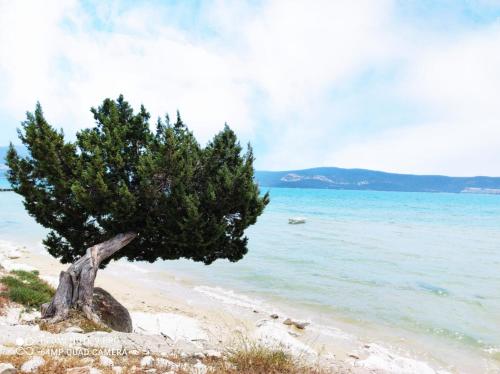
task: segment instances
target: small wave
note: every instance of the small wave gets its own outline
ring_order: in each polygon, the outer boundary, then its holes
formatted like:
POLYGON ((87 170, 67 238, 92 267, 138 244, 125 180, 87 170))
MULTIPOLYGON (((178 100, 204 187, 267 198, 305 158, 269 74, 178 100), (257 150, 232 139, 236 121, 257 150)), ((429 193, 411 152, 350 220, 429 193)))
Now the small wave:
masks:
POLYGON ((330 325, 314 324, 310 324, 312 325, 308 328, 311 330, 325 336, 338 339, 349 340, 353 341, 357 338, 356 337, 336 327, 330 325))
POLYGON ((368 357, 365 359, 358 362, 358 365, 371 370, 380 370, 384 372, 398 374, 449 374, 449 372, 442 370, 435 370, 426 362, 398 355, 379 345, 375 344, 370 344, 368 350, 368 357))
POLYGON ((238 294, 231 290, 224 289, 220 287, 197 286, 193 289, 198 292, 220 301, 226 304, 234 305, 250 309, 254 309, 257 308, 262 309, 263 305, 262 301, 238 294))

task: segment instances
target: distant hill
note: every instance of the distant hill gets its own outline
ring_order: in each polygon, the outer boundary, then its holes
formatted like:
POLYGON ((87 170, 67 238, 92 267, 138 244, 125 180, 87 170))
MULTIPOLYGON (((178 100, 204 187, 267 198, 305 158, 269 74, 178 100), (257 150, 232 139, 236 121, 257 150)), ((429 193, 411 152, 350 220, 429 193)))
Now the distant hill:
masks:
POLYGON ((435 175, 418 175, 389 173, 362 169, 347 169, 332 167, 323 167, 302 170, 282 171, 256 171, 256 179, 262 187, 314 188, 319 189, 370 190, 383 191, 427 192, 480 193, 500 194, 500 177, 451 177, 435 175))

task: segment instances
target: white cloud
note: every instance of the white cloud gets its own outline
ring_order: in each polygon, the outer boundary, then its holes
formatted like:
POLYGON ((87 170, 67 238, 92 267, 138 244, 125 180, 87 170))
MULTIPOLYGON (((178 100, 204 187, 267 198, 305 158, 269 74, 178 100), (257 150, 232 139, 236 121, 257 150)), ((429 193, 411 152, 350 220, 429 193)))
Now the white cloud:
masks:
POLYGON ((445 173, 453 175, 500 175, 500 110, 498 90, 500 86, 500 52, 497 47, 500 42, 500 29, 499 24, 462 34, 453 41, 446 40, 430 41, 426 47, 413 51, 409 56, 412 62, 407 64, 403 77, 398 83, 398 89, 401 96, 410 100, 425 111, 428 120, 412 126, 386 131, 374 137, 346 147, 330 155, 332 162, 346 166, 356 166, 402 172, 433 173, 445 173))
POLYGON ((206 46, 192 42, 186 34, 168 26, 168 22, 151 25, 143 20, 156 19, 153 9, 143 9, 138 13, 126 12, 113 22, 116 33, 89 29, 88 19, 80 20, 76 15, 84 12, 75 2, 54 11, 52 6, 36 8, 27 3, 17 3, 17 7, 3 6, 10 14, 2 12, 7 22, 2 24, 2 39, 0 68, 8 78, 2 101, 4 107, 19 117, 38 100, 42 102, 48 117, 71 133, 80 128, 92 124, 89 107, 97 104, 105 97, 117 97, 120 92, 135 105, 142 103, 156 116, 180 109, 201 139, 206 140, 227 121, 245 135, 251 132, 248 94, 250 90, 247 83, 238 77, 237 66, 222 55, 216 53, 206 46), (61 24, 69 19, 77 23, 70 26, 61 24))
MULTIPOLYGON (((500 86, 500 25, 465 26, 454 33, 421 29, 422 23, 399 22, 394 1, 268 1, 255 6, 248 3, 218 0, 204 5, 195 22, 189 18, 193 14, 184 3, 160 8, 142 4, 123 9, 119 0, 106 5, 96 2, 96 14, 92 15, 76 1, 18 2, 0 2, 0 117, 23 119, 25 110, 32 109, 36 100, 41 100, 50 121, 70 134, 93 123, 88 109, 106 97, 115 97, 121 92, 135 107, 143 102, 155 117, 178 109, 203 143, 227 121, 245 140, 250 139, 262 152, 257 154, 259 168, 282 169, 328 165, 373 168, 391 171, 463 175, 470 174, 500 174, 500 108, 497 91, 500 86), (414 119, 386 124, 395 112, 407 110, 418 114, 414 119), (382 97, 387 108, 380 110, 370 107, 382 97), (379 81, 374 85, 368 77, 375 75, 379 81)), ((16 124, 2 124, 0 140, 6 143, 5 137, 16 124)))
POLYGON ((361 1, 357 2, 339 1, 291 2, 275 1, 263 10, 262 14, 246 26, 245 33, 249 48, 247 52, 248 74, 254 78, 270 97, 270 108, 279 116, 295 107, 298 112, 322 97, 333 85, 342 83, 368 64, 375 64, 379 58, 385 57, 385 50, 390 39, 385 33, 384 25, 388 17, 388 2, 361 1))

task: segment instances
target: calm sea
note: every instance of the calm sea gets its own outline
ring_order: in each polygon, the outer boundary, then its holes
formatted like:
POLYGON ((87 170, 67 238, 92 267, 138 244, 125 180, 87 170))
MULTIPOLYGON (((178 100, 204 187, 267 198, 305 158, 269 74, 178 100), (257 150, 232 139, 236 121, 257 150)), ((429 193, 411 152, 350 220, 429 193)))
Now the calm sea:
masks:
MULTIPOLYGON (((220 261, 208 266, 187 261, 176 261, 155 264, 155 266, 189 276, 222 292, 231 290, 248 297, 294 307, 311 318, 341 320, 345 323, 375 331, 381 327, 400 337, 422 339, 432 345, 467 350, 497 361, 500 350, 500 196, 463 194, 447 194, 297 189, 271 189, 271 203, 256 225, 249 229, 249 254, 237 264, 220 261), (288 218, 304 217, 307 223, 299 225, 289 225, 288 218)), ((8 192, 0 194, 0 239, 32 238, 39 241, 43 232, 24 211, 19 197, 8 192)))

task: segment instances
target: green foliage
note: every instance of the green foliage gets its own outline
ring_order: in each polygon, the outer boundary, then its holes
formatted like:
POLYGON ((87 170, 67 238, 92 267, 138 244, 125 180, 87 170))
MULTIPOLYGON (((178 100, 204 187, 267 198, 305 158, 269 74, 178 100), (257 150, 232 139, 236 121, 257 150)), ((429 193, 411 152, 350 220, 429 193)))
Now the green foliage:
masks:
POLYGON ((133 231, 138 233, 138 238, 115 254, 114 258, 126 257, 130 260, 178 259, 182 257, 209 264, 217 259, 240 260, 247 251, 247 239, 244 235, 245 228, 255 223, 269 201, 268 195, 261 196, 254 180, 253 155, 250 145, 244 153, 233 131, 227 126, 205 147, 200 146, 177 112, 176 122, 171 124, 168 115, 164 120, 158 119, 155 132, 150 131, 149 114, 143 106, 136 114, 121 95, 117 100, 105 99, 100 107, 91 109, 96 125, 77 133, 75 142, 66 142, 62 131, 57 131, 46 122, 39 103, 34 113, 29 113, 18 135, 30 153, 28 157, 20 157, 12 146, 8 153, 9 179, 15 191, 23 196, 26 209, 41 224, 51 230, 44 242, 49 252, 64 263, 72 262, 85 253, 86 248, 120 233, 133 231))
POLYGON ((7 288, 6 295, 10 300, 28 307, 39 308, 44 303, 49 302, 54 295, 55 290, 44 281, 38 277, 38 272, 16 271, 12 271, 10 275, 5 276, 0 279, 0 283, 4 284, 7 288))

